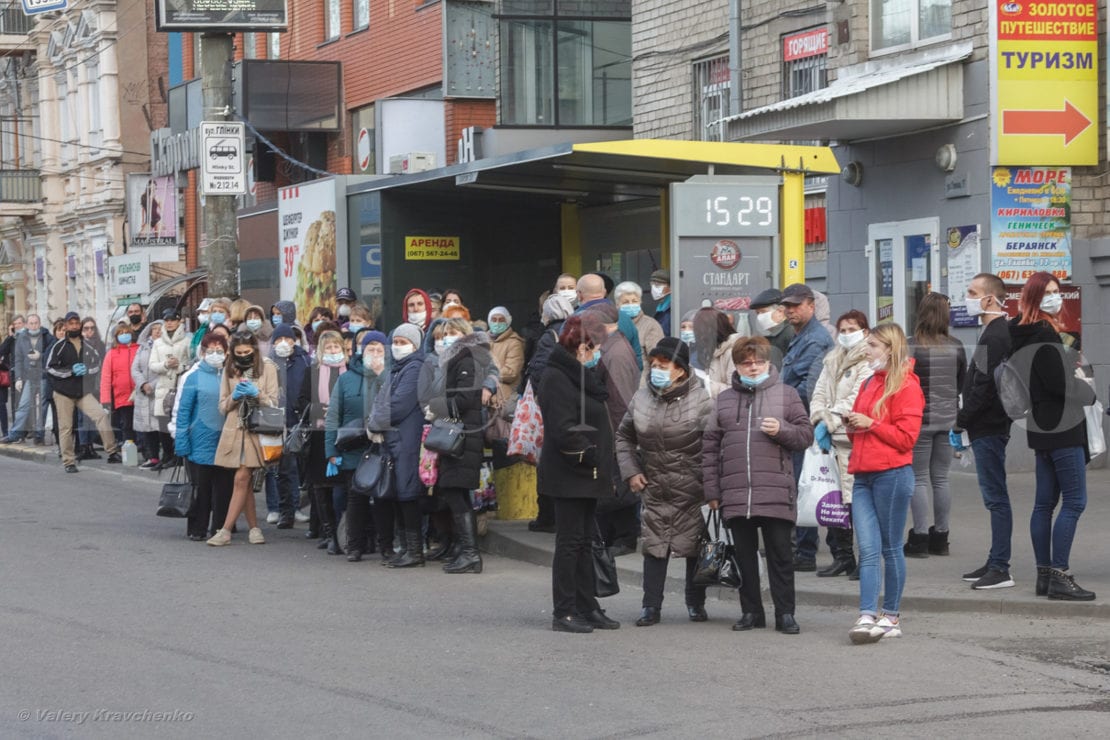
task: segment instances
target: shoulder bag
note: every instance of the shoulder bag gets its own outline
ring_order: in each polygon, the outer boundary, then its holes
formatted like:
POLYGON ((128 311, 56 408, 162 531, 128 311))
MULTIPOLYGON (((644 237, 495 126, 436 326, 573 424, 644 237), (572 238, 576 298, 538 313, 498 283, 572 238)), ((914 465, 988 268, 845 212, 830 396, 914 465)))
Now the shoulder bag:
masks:
POLYGON ((362 456, 352 475, 350 483, 350 490, 357 494, 378 499, 392 500, 396 497, 394 469, 394 463, 392 457, 377 444, 373 444, 362 456))
POLYGON ((721 539, 721 514, 719 510, 710 510, 709 521, 703 530, 695 573, 692 580, 695 586, 720 586, 737 589, 741 583, 739 568, 735 560, 735 550, 726 526, 726 540, 721 539), (709 529, 710 522, 713 526, 713 533, 709 529))
POLYGON ((306 406, 299 419, 288 431, 284 444, 284 450, 286 454, 295 455, 299 455, 306 451, 309 445, 309 437, 311 430, 306 421, 310 406, 306 406))
POLYGON ((356 419, 339 427, 336 434, 335 446, 337 451, 341 453, 351 452, 365 448, 369 442, 369 438, 364 419, 356 419))
POLYGON ((285 431, 285 408, 260 405, 252 407, 247 417, 247 428, 249 432, 270 435, 283 435, 285 431))
POLYGON ((173 518, 187 518, 195 505, 195 487, 189 476, 186 466, 182 464, 174 467, 169 482, 163 484, 156 513, 157 516, 173 518))
POLYGON ((450 405, 453 418, 447 419, 437 419, 432 422, 431 427, 424 441, 424 448, 445 457, 457 457, 462 454, 465 440, 464 423, 460 420, 456 404, 452 401, 450 405))
POLYGON ((592 546, 592 553, 595 575, 595 594, 599 599, 618 594, 620 590, 615 559, 611 552, 605 545, 600 531, 595 522, 595 531, 592 546))

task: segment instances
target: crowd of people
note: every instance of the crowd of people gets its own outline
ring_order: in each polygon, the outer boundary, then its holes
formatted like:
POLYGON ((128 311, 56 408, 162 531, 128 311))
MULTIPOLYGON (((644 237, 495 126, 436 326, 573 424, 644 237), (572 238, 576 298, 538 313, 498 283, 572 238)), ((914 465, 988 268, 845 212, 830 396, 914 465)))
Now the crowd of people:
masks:
POLYGON ((1070 573, 1070 549, 1086 499, 1084 466, 1090 459, 1084 409, 1095 397, 1078 339, 1063 330, 1059 280, 1044 272, 1026 281, 1015 317, 1006 313, 1003 281, 989 273, 977 275, 961 301, 983 327, 971 357, 949 333, 950 298, 934 292, 923 296, 910 335, 894 322, 872 326, 863 311, 848 310, 831 323, 827 299, 802 283, 764 291, 750 302, 752 337, 736 329, 749 324, 707 305, 671 320, 670 274, 660 269, 649 279, 654 311, 643 309, 644 287, 598 274, 560 275, 526 321, 517 323, 504 305, 475 318, 458 290, 410 290, 403 299, 401 324, 385 328, 348 287, 336 292, 337 311, 315 306, 302 323, 289 300, 265 309, 242 300, 207 298, 198 307, 192 333, 174 307, 150 323, 135 304, 102 345, 95 323, 70 312, 47 332, 38 316, 16 317, 0 350, 18 399, 8 428, 7 388, 0 388, 4 443, 43 443, 50 407, 64 469, 73 474, 98 435, 111 464, 120 462, 120 441, 135 440, 147 470, 184 466, 197 492, 184 534, 212 546, 229 545, 243 516, 249 544, 265 543, 254 495, 265 491, 267 523, 285 530, 302 521, 318 548, 356 563, 373 552, 390 568, 414 568, 439 559, 446 573, 482 573, 473 499, 489 448, 496 464, 512 462, 507 442, 521 395, 534 396, 544 427, 537 472, 538 515, 528 528, 555 533, 551 628, 575 634, 619 627, 598 602, 593 552, 599 538, 615 556, 641 548, 644 597, 637 627, 659 623, 669 558, 684 559, 688 619, 706 621, 706 588, 694 580, 707 530, 705 510, 720 516, 734 543, 741 613, 732 630, 745 631, 768 626, 760 589, 760 552, 765 559, 776 631, 797 635, 795 573, 859 580, 859 615, 848 636, 856 644, 901 636, 900 604, 907 577, 906 558, 949 555, 949 469, 955 456, 971 446, 992 531, 985 565, 962 576, 976 591, 1010 587, 1012 520, 1004 461, 1012 422, 1001 400, 997 369, 1006 362, 1020 368, 1029 397, 1026 440, 1036 459, 1036 501, 1030 527, 1037 567, 1036 593, 1052 599, 1094 600, 1070 573), (817 570, 818 529, 797 526, 799 473, 808 450, 834 454, 851 526, 827 528, 832 564, 817 570), (304 443, 275 456, 253 422, 262 409, 279 409, 304 443), (392 472, 388 493, 375 498, 351 485, 361 459, 369 453, 386 455, 392 472), (457 423, 463 441, 449 453, 430 454, 424 443, 435 419, 457 423))

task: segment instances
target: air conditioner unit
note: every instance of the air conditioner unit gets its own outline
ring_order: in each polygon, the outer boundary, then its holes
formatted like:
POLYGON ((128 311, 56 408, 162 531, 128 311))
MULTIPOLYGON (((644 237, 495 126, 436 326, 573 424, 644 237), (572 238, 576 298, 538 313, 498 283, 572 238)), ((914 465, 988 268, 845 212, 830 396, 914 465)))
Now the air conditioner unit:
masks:
POLYGON ((426 171, 436 168, 435 154, 428 152, 411 152, 406 154, 391 156, 389 162, 389 174, 407 174, 426 171))

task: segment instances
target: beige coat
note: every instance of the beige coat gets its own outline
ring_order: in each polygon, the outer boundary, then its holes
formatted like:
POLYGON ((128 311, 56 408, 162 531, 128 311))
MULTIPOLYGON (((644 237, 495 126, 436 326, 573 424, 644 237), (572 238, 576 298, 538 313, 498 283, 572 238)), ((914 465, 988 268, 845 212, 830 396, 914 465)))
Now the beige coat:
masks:
MULTIPOLYGON (((706 376, 705 385, 712 398, 716 399, 720 392, 731 387, 732 377, 735 371, 735 366, 732 360, 732 349, 734 345, 743 335, 737 333, 730 336, 719 345, 714 352, 709 367, 705 369, 704 374, 706 376)), ((691 348, 692 352, 697 350, 691 348)))
POLYGON ((164 410, 164 400, 167 394, 176 387, 178 380, 190 363, 189 353, 191 342, 191 336, 182 323, 172 337, 164 327, 161 336, 152 343, 149 361, 149 371, 157 377, 154 390, 153 415, 160 418, 169 418, 170 414, 164 410), (176 367, 168 367, 170 358, 176 358, 177 362, 176 367))
POLYGON ((658 321, 641 311, 632 322, 636 328, 643 355, 643 369, 640 388, 647 387, 650 374, 650 351, 665 337, 662 328, 658 321))
POLYGON ((490 352, 496 364, 500 374, 497 402, 498 407, 502 407, 509 402, 520 381, 524 366, 525 354, 525 343, 522 337, 511 329, 509 329, 494 339, 490 347, 490 352))
POLYGON ((810 402, 810 418, 815 427, 820 421, 825 423, 833 439, 833 445, 838 463, 842 494, 846 503, 850 503, 854 477, 847 472, 847 464, 852 445, 840 415, 850 413, 862 385, 872 374, 866 355, 866 342, 862 341, 850 350, 846 351, 839 346, 824 357, 822 369, 815 386, 810 402))
MULTIPOLYGON (((241 424, 239 416, 239 408, 243 401, 231 398, 238 379, 231 380, 226 372, 222 376, 219 409, 226 416, 218 445, 214 464, 221 467, 236 469, 240 467, 256 468, 265 466, 257 434, 248 432, 241 424)), ((257 384, 260 392, 257 400, 260 405, 276 406, 279 398, 279 384, 276 366, 268 359, 264 359, 262 375, 257 384)))

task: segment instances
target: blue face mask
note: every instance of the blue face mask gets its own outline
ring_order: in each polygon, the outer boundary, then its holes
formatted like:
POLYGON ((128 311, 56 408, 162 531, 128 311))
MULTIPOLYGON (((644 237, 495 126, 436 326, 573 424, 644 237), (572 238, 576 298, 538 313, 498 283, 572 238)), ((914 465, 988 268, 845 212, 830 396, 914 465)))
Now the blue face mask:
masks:
POLYGON ((248 319, 245 323, 246 326, 250 331, 255 332, 261 329, 262 325, 262 319, 248 319))
POLYGON ((494 336, 498 336, 508 330, 510 324, 503 322, 490 322, 489 327, 491 332, 494 336))
POLYGON ((121 345, 125 345, 130 344, 132 338, 132 334, 128 333, 123 333, 118 335, 117 336, 117 340, 121 345))
POLYGON ((591 358, 584 363, 584 366, 588 368, 592 368, 596 366, 599 362, 601 353, 599 349, 595 349, 591 358))
POLYGON ((642 309, 640 304, 624 304, 619 307, 620 313, 631 319, 637 318, 641 313, 642 309))
POLYGON ((680 333, 680 339, 688 345, 693 346, 695 341, 695 336, 693 330, 681 330, 680 333))
POLYGON ((445 335, 442 340, 443 346, 445 349, 451 346, 457 342, 460 336, 456 335, 445 335))
POLYGON ((358 323, 348 323, 348 329, 352 334, 356 334, 360 331, 365 328, 365 325, 358 323))
POLYGON ((272 325, 276 327, 277 326, 283 324, 283 318, 281 314, 272 315, 271 320, 272 325))
POLYGON ((660 389, 664 389, 670 387, 673 382, 669 371, 662 368, 651 368, 650 375, 650 381, 653 386, 660 389))
POLYGON ((318 332, 319 328, 322 324, 324 320, 318 319, 313 321, 311 325, 314 332, 318 332))
POLYGON ((769 372, 765 372, 755 378, 751 378, 743 375, 739 376, 742 383, 748 387, 753 387, 757 386, 769 378, 770 374, 769 372))
POLYGON ((214 312, 209 315, 210 324, 213 326, 223 324, 226 319, 226 315, 221 312, 214 312))

